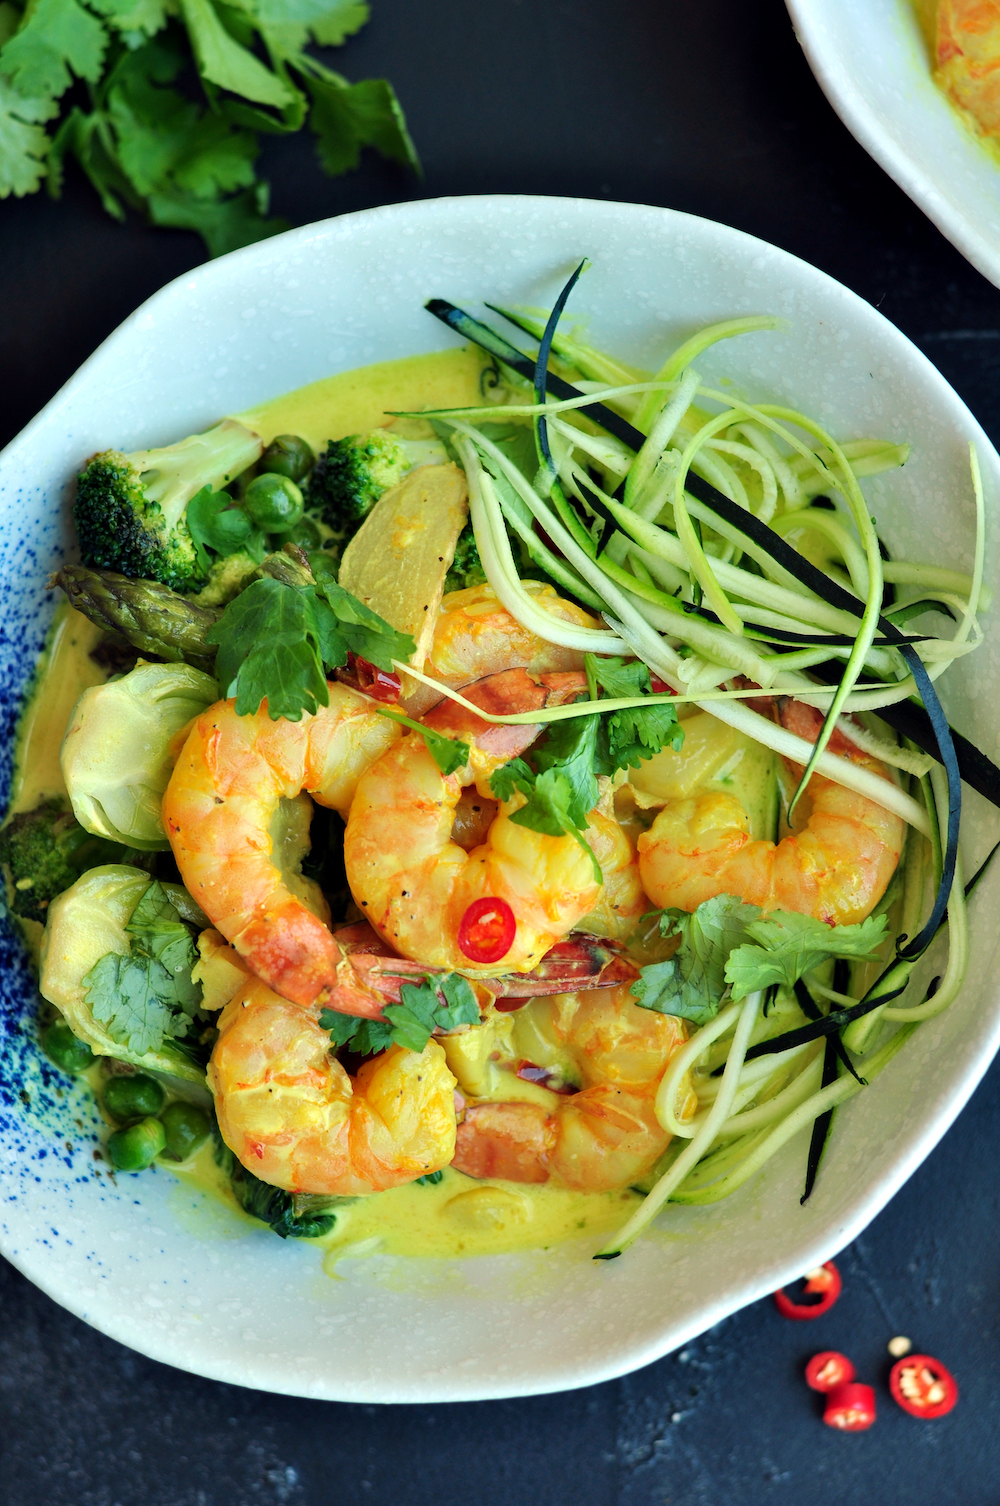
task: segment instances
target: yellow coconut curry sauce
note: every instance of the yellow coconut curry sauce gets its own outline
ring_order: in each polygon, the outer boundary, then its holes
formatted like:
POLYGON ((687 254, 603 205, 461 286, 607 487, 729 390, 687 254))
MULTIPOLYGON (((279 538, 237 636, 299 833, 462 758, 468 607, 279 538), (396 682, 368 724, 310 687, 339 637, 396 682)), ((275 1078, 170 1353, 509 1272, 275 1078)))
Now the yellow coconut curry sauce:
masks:
MULTIPOLYGON (((500 1253, 549 1246, 573 1237, 597 1238, 622 1225, 640 1198, 634 1189, 586 1194, 552 1186, 474 1179, 448 1167, 437 1183, 415 1183, 337 1205, 334 1229, 321 1240, 328 1272, 345 1253, 378 1249, 390 1255, 445 1256, 500 1253)), ((393 410, 482 404, 490 369, 478 352, 459 350, 390 362, 328 378, 239 416, 268 442, 278 433, 299 433, 318 451, 329 440, 385 424, 393 410)), ((91 655, 103 632, 64 604, 59 610, 20 725, 11 812, 33 809, 42 798, 66 793, 59 766, 59 747, 76 700, 84 690, 111 677, 91 655)), ((685 798, 696 786, 735 790, 748 811, 755 836, 774 833, 776 790, 772 754, 710 717, 700 712, 687 717, 684 759, 666 749, 635 772, 632 783, 636 818, 670 798, 685 798)), ((493 1038, 484 1034, 474 1047, 456 1036, 447 1040, 449 1063, 476 1077, 476 1098, 552 1103, 550 1091, 496 1066, 489 1057, 493 1038)), ((159 1163, 189 1185, 236 1205, 209 1142, 187 1164, 159 1163)), ((494 1027, 502 1059, 544 1060, 541 1043, 521 1041, 516 1032, 532 1030, 530 1011, 495 1016, 494 1027)), ((22 921, 29 944, 37 954, 43 927, 22 921)), ((428 426, 409 420, 407 432, 414 435, 428 426)), ((99 1065, 91 1074, 95 1088, 103 1081, 99 1065)), ((249 1228, 263 1227, 239 1211, 249 1228)))

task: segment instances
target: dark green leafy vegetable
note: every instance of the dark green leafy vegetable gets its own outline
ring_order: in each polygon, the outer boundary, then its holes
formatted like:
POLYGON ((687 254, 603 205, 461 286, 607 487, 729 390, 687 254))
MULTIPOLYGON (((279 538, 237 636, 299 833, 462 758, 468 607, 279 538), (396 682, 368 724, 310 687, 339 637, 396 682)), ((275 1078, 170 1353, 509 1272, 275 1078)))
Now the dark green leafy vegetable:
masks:
POLYGON ((407 660, 415 649, 411 636, 400 633, 337 584, 331 574, 321 574, 318 581, 304 571, 289 571, 289 579, 260 578, 233 600, 205 638, 218 646, 216 674, 226 694, 235 694, 238 714, 253 714, 266 699, 270 717, 296 720, 330 702, 325 670, 344 666, 350 651, 389 672, 393 659, 407 660))
POLYGON ((281 1238, 320 1238, 334 1227, 335 1216, 330 1210, 345 1199, 333 1197, 327 1198, 316 1195, 293 1195, 258 1179, 225 1150, 224 1157, 229 1163, 230 1185, 240 1207, 248 1214, 266 1224, 281 1238))
POLYGON ((660 935, 681 937, 680 945, 673 959, 645 966, 630 992, 641 1007, 688 1019, 701 1026, 716 1015, 727 988, 737 1001, 754 991, 774 986, 792 987, 797 980, 828 959, 838 957, 872 961, 885 935, 886 916, 873 916, 856 925, 832 926, 808 916, 777 911, 764 918, 760 909, 728 894, 720 894, 702 903, 692 914, 670 908, 660 915, 660 935))
POLYGON ((46 177, 51 194, 60 195, 67 156, 78 161, 110 215, 122 220, 128 207, 140 211, 153 223, 198 232, 215 256, 287 228, 283 220, 268 217, 268 185, 255 176, 260 134, 293 133, 307 123, 315 136, 320 165, 331 176, 353 169, 366 146, 403 165, 420 170, 397 99, 387 81, 373 78, 351 85, 307 50, 310 43, 338 46, 367 21, 369 5, 348 0, 261 0, 236 7, 199 0, 86 0, 34 0, 27 5, 5 0, 0 15, 0 198, 35 192, 46 177), (208 108, 173 86, 194 58, 208 108), (90 86, 88 108, 76 102, 65 112, 60 102, 76 75, 90 86))
POLYGON ((382 707, 377 707, 378 713, 409 728, 417 733, 423 738, 441 773, 446 777, 468 764, 470 756, 470 746, 463 741, 445 736, 404 715, 382 707))
POLYGON ((324 1008, 320 1016, 321 1028, 329 1030, 335 1049, 345 1048, 359 1055, 375 1054, 394 1044, 415 1052, 423 1051, 435 1029, 452 1030, 463 1024, 479 1024, 480 1013, 473 989, 465 978, 453 973, 434 976, 419 984, 404 983, 401 987, 401 1003, 385 1005, 382 1020, 361 1019, 324 1008))
POLYGON ((180 1038, 188 1033, 201 999, 201 988, 192 981, 191 970, 197 957, 191 933, 159 883, 154 881, 144 892, 125 929, 132 939, 129 955, 105 954, 83 979, 94 1018, 106 1026, 112 1039, 137 1054, 159 1049, 165 1038, 180 1038))
MULTIPOLYGON (((668 743, 676 749, 683 741, 683 728, 678 724, 674 708, 668 701, 654 701, 647 707, 581 716, 551 723, 526 758, 516 758, 495 772, 489 785, 499 800, 510 800, 516 791, 524 796, 526 803, 511 815, 512 822, 547 835, 573 837, 591 858, 597 883, 604 879, 586 837, 587 817, 599 800, 598 776, 608 776, 650 757, 668 743)), ((650 693, 649 673, 644 665, 585 656, 591 686, 622 699, 650 693)))

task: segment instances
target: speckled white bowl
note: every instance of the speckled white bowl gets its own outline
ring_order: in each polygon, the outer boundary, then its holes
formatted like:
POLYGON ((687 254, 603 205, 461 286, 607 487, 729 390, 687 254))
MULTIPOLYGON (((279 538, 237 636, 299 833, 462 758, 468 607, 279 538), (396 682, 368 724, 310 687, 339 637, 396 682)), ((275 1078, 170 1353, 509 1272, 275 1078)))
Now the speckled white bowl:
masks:
POLYGON ((911 0, 785 0, 799 41, 825 94, 852 134, 974 266, 1000 287, 1000 167, 976 139, 933 82, 927 50, 911 0))
MULTIPOLYGON (((107 1334, 153 1357, 219 1380, 319 1398, 390 1402, 493 1398, 578 1386, 613 1377, 656 1358, 840 1249, 870 1221, 935 1144, 969 1096, 1000 1041, 995 913, 1000 871, 974 897, 972 969, 963 995, 941 1019, 924 1026, 872 1088, 842 1111, 814 1198, 799 1209, 806 1142, 802 1137, 729 1202, 706 1209, 668 1208, 658 1231, 614 1263, 592 1263, 593 1241, 529 1255, 442 1261, 373 1257, 341 1261, 338 1280, 324 1274, 318 1249, 251 1228, 161 1170, 111 1180, 94 1167, 95 1117, 85 1094, 43 1064, 33 1043, 33 986, 11 932, 3 943, 0 1114, 0 1249, 53 1298, 107 1334)), ((126 448, 159 444, 333 371, 451 344, 453 336, 421 309, 432 294, 475 307, 485 298, 543 304, 583 254, 594 262, 573 301, 597 340, 648 366, 699 325, 731 315, 771 310, 791 321, 785 332, 742 337, 699 362, 705 379, 731 375, 745 393, 809 409, 842 436, 877 435, 915 443, 910 464, 867 488, 891 547, 957 566, 968 566, 973 525, 966 445, 977 442, 991 506, 1000 492, 1000 462, 977 423, 923 355, 865 302, 793 257, 728 228, 661 209, 571 200, 489 197, 413 203, 306 227, 206 265, 158 293, 110 338, 0 458, 0 568, 5 590, 0 647, 0 698, 6 720, 3 783, 10 781, 10 731, 54 604, 45 579, 71 545, 66 485, 82 457, 112 442, 126 448)), ((1000 720, 998 677, 997 630, 949 687, 949 708, 962 729, 996 758, 1000 720)))

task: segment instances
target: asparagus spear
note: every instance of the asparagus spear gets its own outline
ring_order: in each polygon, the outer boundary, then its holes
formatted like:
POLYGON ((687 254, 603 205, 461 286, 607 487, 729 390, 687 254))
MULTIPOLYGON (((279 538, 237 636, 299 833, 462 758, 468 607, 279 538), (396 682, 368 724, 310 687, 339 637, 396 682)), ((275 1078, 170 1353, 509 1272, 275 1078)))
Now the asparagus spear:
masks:
POLYGON ((53 583, 63 589, 73 606, 97 625, 122 636, 142 652, 172 662, 186 662, 211 674, 214 666, 216 648, 206 643, 205 635, 222 614, 219 609, 200 606, 190 599, 155 581, 131 579, 113 572, 72 565, 62 567, 53 578, 53 583))

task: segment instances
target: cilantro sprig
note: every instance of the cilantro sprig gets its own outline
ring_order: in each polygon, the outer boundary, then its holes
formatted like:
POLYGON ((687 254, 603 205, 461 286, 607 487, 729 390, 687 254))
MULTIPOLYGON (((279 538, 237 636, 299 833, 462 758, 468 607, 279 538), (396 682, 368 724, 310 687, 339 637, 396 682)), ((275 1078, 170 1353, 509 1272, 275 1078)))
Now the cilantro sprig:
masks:
POLYGON ((393 1044, 418 1053, 425 1048, 435 1029, 452 1030, 463 1024, 479 1024, 480 1011, 472 988, 467 979, 452 973, 429 978, 418 984, 403 983, 400 990, 401 1003, 385 1005, 382 1020, 363 1019, 327 1009, 320 1013, 320 1026, 330 1032, 331 1040, 337 1049, 346 1048, 360 1055, 370 1055, 383 1051, 393 1044))
POLYGON ((304 711, 312 714, 329 703, 326 671, 344 666, 350 651, 389 672, 393 659, 408 659, 416 647, 411 636, 393 629, 387 622, 337 584, 331 575, 322 572, 317 580, 304 571, 298 584, 264 575, 231 601, 205 638, 218 646, 216 674, 228 695, 235 695, 237 714, 254 714, 265 699, 271 719, 300 720, 304 711))
POLYGON ((671 960, 644 966, 630 993, 641 1007, 705 1024, 716 1015, 727 990, 734 1002, 773 985, 789 987, 829 958, 874 961, 887 929, 885 915, 871 916, 859 924, 834 926, 805 915, 775 911, 765 918, 761 909, 730 894, 720 894, 702 903, 692 914, 671 908, 662 912, 659 921, 661 937, 680 936, 680 945, 671 960))
POLYGON ((189 229, 201 235, 213 257, 287 228, 286 221, 268 216, 268 184, 256 176, 261 134, 290 134, 307 125, 316 138, 320 165, 331 177, 355 168, 365 146, 419 172, 419 165, 397 98, 386 79, 367 79, 352 85, 313 54, 309 45, 338 46, 367 22, 370 7, 361 0, 79 0, 3 0, 0 4, 0 198, 36 192, 46 178, 50 194, 60 196, 67 157, 75 159, 96 189, 107 212, 121 221, 129 207, 141 211, 152 224, 189 229), (192 63, 201 82, 204 104, 171 87, 192 63), (88 84, 89 108, 61 103, 76 78, 88 84))
MULTIPOLYGON (((674 707, 667 701, 655 701, 649 705, 606 713, 597 712, 551 723, 526 757, 513 759, 496 771, 489 781, 496 797, 506 802, 518 791, 526 801, 510 818, 512 822, 549 836, 571 836, 591 858, 596 882, 603 883, 603 874, 586 836, 588 814, 599 801, 598 776, 611 776, 627 767, 634 767, 668 745, 677 750, 685 737, 674 707)), ((585 663, 592 700, 604 693, 610 698, 627 699, 651 694, 649 670, 643 663, 585 655, 585 663)))
POLYGON ((192 982, 191 971, 197 956, 191 932, 161 884, 154 880, 143 893, 125 929, 130 938, 129 954, 105 953, 83 979, 94 1019, 106 1026, 111 1039, 138 1055, 161 1048, 165 1038, 180 1038, 187 1034, 202 998, 200 986, 192 982))

